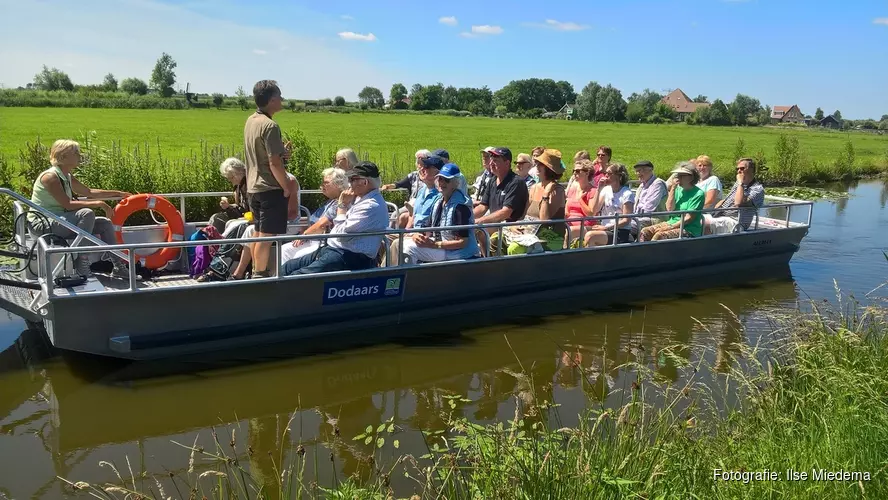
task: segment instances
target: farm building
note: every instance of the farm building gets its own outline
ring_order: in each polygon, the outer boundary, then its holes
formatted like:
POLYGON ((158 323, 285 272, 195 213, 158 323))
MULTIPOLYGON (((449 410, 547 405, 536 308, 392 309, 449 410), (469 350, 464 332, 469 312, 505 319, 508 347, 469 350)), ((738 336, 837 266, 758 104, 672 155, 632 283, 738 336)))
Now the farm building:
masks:
POLYGON ((832 115, 825 116, 820 122, 820 126, 825 128, 836 129, 841 129, 842 125, 841 121, 837 119, 832 115))
POLYGON ((662 102, 670 106, 678 115, 679 120, 684 120, 686 116, 694 113, 699 107, 709 107, 710 103, 699 103, 695 102, 690 98, 680 89, 675 89, 663 98, 661 102, 662 102))
POLYGON ((563 107, 556 112, 556 116, 557 118, 570 120, 573 119, 574 114, 575 110, 575 104, 570 103, 566 103, 563 107))
POLYGON ((804 116, 797 105, 793 105, 789 106, 774 106, 771 115, 771 124, 792 123, 804 123, 805 119, 804 116))

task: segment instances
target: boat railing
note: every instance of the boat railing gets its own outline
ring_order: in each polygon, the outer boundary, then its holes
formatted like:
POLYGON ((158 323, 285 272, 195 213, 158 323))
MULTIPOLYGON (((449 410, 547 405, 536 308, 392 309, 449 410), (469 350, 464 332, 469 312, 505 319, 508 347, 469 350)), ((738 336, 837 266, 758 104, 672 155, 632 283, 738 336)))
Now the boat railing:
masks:
MULTIPOLYGON (((647 219, 680 216, 680 230, 677 240, 683 239, 684 213, 703 214, 744 209, 732 207, 728 209, 717 208, 688 211, 663 211, 647 213, 619 214, 608 216, 589 216, 547 220, 527 220, 441 227, 429 227, 404 229, 396 228, 370 232, 343 234, 306 234, 212 240, 129 243, 110 245, 98 241, 99 246, 73 247, 51 247, 42 239, 38 241, 39 255, 43 263, 42 269, 50 269, 51 257, 56 254, 79 254, 101 252, 112 252, 123 257, 129 264, 129 283, 126 289, 107 290, 110 294, 123 291, 142 292, 152 288, 139 288, 135 264, 139 258, 136 254, 138 250, 166 248, 184 248, 205 245, 243 244, 265 242, 276 242, 273 258, 276 268, 275 274, 262 280, 300 279, 312 275, 282 276, 283 264, 281 258, 282 244, 299 240, 308 241, 334 239, 342 240, 375 236, 382 237, 387 263, 391 262, 386 236, 394 235, 399 243, 398 263, 403 262, 404 238, 410 234, 462 230, 484 230, 489 234, 496 231, 498 249, 497 258, 506 258, 503 251, 503 232, 509 227, 578 222, 580 229, 580 242, 584 236, 587 222, 598 222, 622 219, 647 219)), ((759 214, 763 209, 786 208, 785 222, 779 227, 772 227, 771 230, 791 227, 791 212, 794 207, 807 207, 808 213, 804 223, 796 223, 797 226, 810 227, 813 202, 793 200, 786 202, 764 206, 757 209, 750 207, 746 209, 756 210, 754 223, 749 231, 759 230, 759 214)), ((53 269, 53 274, 40 280, 44 287, 47 299, 53 297, 54 275, 59 269, 53 269)), ((237 281, 209 282, 201 286, 236 286, 237 281)), ((584 248, 582 244, 579 248, 567 248, 562 251, 594 251, 597 247, 584 248)), ((730 234, 712 234, 694 238, 728 237, 730 234)), ((339 271, 324 274, 331 275, 347 273, 351 271, 339 271)), ((618 245, 618 238, 613 237, 610 246, 618 245)), ((668 240, 650 243, 666 243, 668 240)))

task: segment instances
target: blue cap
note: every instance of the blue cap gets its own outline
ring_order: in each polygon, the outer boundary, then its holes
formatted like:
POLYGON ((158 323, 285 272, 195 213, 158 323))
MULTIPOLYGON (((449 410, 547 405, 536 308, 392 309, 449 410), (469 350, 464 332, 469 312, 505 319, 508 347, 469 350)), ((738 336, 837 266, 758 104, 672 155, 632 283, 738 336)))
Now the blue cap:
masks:
POLYGON ((437 175, 438 176, 448 179, 452 179, 460 175, 459 167, 455 164, 451 163, 448 163, 442 167, 437 175))
POLYGON ((420 158, 419 161, 423 166, 431 168, 435 168, 439 169, 445 165, 445 161, 442 157, 435 155, 425 156, 420 158))
POLYGON ((447 161, 451 160, 450 159, 450 156, 448 151, 444 149, 437 149, 432 152, 432 155, 441 157, 447 161))

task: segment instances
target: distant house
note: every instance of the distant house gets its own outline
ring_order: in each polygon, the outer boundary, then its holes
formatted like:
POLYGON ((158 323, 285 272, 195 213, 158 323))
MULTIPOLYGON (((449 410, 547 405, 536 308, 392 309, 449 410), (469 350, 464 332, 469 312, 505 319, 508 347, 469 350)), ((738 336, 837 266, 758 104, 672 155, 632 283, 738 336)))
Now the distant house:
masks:
POLYGON ((575 108, 575 104, 571 103, 567 103, 556 112, 556 117, 561 119, 572 120, 574 116, 575 108))
POLYGON ((384 105, 384 109, 408 109, 411 102, 411 97, 405 97, 400 100, 396 102, 392 105, 391 103, 387 103, 384 105))
POLYGON ((680 89, 675 89, 660 101, 670 106, 678 115, 679 120, 684 120, 686 116, 694 113, 698 108, 705 107, 709 107, 710 103, 699 103, 695 102, 680 89))
POLYGON ((842 125, 841 121, 837 119, 832 115, 825 116, 820 122, 820 126, 825 128, 836 129, 841 129, 842 125))
POLYGON ((797 105, 793 105, 789 106, 774 106, 771 115, 771 124, 792 123, 804 123, 805 119, 804 116, 797 105))

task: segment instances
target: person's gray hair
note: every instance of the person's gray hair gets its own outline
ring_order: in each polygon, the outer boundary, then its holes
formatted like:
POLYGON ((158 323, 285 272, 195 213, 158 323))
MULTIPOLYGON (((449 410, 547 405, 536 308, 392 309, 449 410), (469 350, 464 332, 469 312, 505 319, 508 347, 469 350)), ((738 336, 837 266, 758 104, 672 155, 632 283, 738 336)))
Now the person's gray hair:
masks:
POLYGON ((242 161, 234 157, 229 157, 220 164, 220 174, 230 180, 236 172, 242 175, 246 175, 246 166, 242 161))
POLYGON ((343 191, 349 188, 349 181, 346 172, 340 168, 333 167, 325 169, 322 173, 323 179, 328 180, 337 188, 341 191, 343 191))
POLYGON ((343 148, 338 151, 335 155, 335 161, 338 161, 339 159, 344 157, 347 158, 349 169, 354 168, 359 162, 356 154, 353 149, 349 148, 343 148))
POLYGON ((420 149, 415 153, 415 157, 418 161, 418 159, 431 156, 431 151, 427 149, 420 149))
POLYGON ((367 177, 369 185, 374 189, 380 189, 380 188, 382 184, 381 179, 378 177, 367 177))

